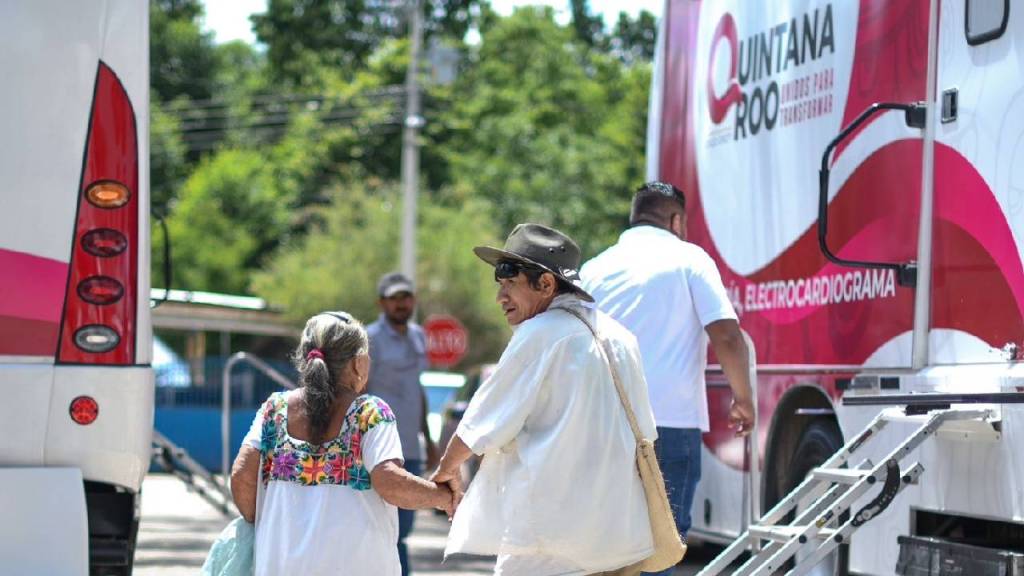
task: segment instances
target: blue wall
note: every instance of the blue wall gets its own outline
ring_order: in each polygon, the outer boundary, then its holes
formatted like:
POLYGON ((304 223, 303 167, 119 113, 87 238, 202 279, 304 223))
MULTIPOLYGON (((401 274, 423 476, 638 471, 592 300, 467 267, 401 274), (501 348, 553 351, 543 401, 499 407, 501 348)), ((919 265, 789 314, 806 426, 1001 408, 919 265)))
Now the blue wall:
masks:
MULTIPOLYGON (((157 407, 155 411, 155 428, 173 442, 186 450, 193 459, 212 472, 219 473, 221 465, 221 410, 217 407, 157 407)), ((244 435, 248 432, 256 413, 256 409, 247 408, 233 410, 230 425, 230 443, 229 466, 237 453, 244 435)))

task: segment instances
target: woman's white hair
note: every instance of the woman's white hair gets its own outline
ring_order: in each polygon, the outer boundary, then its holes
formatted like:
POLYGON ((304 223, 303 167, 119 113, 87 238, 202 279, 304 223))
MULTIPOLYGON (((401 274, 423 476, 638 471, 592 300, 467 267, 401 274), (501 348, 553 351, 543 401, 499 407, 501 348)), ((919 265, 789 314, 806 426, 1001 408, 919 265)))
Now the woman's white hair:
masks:
POLYGON ((305 413, 309 419, 313 443, 323 443, 331 420, 331 411, 341 383, 340 378, 346 365, 356 357, 368 352, 368 336, 363 325, 346 312, 324 312, 311 317, 306 323, 301 340, 292 358, 299 375, 299 385, 305 389, 304 400, 305 413))

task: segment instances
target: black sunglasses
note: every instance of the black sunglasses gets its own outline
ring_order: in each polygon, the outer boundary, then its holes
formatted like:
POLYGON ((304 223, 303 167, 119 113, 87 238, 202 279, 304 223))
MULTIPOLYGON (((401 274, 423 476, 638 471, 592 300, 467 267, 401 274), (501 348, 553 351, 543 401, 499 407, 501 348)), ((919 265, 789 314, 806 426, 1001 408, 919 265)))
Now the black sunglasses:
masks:
POLYGON ((520 272, 531 270, 540 270, 540 268, 522 263, 517 261, 509 260, 502 260, 495 265, 494 276, 496 282, 502 279, 509 279, 518 276, 520 272))

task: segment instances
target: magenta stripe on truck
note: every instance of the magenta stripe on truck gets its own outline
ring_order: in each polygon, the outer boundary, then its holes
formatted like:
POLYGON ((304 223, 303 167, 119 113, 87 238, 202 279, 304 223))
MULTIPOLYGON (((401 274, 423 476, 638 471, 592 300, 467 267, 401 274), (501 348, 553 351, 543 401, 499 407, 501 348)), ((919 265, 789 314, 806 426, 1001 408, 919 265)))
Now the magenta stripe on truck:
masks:
POLYGON ((56 348, 59 324, 68 272, 67 263, 16 251, 0 249, 0 347, 0 355, 36 355, 53 356, 56 348))

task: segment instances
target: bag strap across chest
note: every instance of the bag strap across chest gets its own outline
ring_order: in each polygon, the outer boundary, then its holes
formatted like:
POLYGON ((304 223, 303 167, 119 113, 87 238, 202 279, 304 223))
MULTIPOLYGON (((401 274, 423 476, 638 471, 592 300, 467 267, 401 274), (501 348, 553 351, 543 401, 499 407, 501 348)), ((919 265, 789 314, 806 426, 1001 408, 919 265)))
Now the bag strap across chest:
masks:
POLYGON ((626 414, 629 424, 638 444, 642 443, 645 439, 639 427, 635 414, 620 378, 614 362, 612 352, 606 340, 602 338, 588 319, 578 310, 566 307, 555 307, 554 309, 562 310, 574 316, 582 322, 592 334, 597 342, 599 350, 610 372, 617 392, 626 414))

